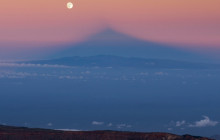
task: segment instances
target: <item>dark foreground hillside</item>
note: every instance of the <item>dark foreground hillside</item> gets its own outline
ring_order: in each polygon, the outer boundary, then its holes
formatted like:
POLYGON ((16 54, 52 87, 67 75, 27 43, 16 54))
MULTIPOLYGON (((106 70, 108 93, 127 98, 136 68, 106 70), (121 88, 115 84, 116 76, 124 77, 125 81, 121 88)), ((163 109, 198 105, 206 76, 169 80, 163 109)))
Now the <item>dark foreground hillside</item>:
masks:
POLYGON ((38 129, 30 129, 28 128, 16 127, 0 126, 0 140, 211 140, 211 139, 199 137, 196 137, 188 135, 179 136, 177 135, 165 133, 148 133, 128 132, 106 131, 74 131, 76 132, 70 131, 60 131, 56 130, 38 129))

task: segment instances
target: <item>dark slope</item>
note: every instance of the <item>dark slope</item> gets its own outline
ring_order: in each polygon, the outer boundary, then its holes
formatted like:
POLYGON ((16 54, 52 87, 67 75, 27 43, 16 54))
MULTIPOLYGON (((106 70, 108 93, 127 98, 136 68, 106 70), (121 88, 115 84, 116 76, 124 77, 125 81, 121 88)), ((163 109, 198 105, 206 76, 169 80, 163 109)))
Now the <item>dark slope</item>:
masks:
POLYGON ((202 62, 200 61, 210 61, 210 60, 203 56, 195 52, 185 50, 172 46, 151 42, 140 40, 127 35, 116 32, 112 30, 106 30, 102 32, 92 36, 86 41, 77 44, 64 46, 59 49, 56 53, 53 53, 52 58, 58 57, 75 56, 82 56, 105 55, 113 55, 131 57, 141 57, 145 58, 162 59, 179 60, 196 61, 202 62))
POLYGON ((106 131, 79 131, 75 132, 65 131, 50 130, 44 129, 34 129, 14 127, 2 126, 0 126, 0 140, 209 140, 211 139, 200 137, 196 137, 188 135, 179 136, 177 135, 165 133, 148 133, 128 132, 106 131))

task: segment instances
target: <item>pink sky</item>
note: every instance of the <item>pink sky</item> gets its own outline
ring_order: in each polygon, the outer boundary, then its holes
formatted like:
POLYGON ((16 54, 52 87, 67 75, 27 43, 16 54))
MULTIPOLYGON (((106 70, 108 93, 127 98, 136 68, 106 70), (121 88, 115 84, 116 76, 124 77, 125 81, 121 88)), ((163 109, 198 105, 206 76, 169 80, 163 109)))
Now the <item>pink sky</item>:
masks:
POLYGON ((188 46, 205 46, 209 47, 220 48, 220 0, 71 0, 74 4, 74 8, 70 10, 66 8, 67 0, 1 0, 0 3, 0 44, 4 44, 4 46, 11 47, 25 46, 38 47, 49 45, 53 46, 55 44, 69 43, 71 42, 76 43, 80 41, 86 40, 86 38, 106 28, 110 28, 119 32, 133 36, 133 37, 149 41, 172 44, 176 44, 179 46, 187 45, 188 46))

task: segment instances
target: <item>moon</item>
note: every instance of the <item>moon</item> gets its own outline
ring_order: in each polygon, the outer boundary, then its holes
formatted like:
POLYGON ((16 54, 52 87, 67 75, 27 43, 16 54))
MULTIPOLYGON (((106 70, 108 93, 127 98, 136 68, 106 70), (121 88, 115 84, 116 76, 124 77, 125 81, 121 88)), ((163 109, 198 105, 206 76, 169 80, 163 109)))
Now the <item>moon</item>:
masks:
POLYGON ((67 8, 70 9, 74 8, 73 7, 73 3, 72 2, 68 2, 67 4, 67 8))

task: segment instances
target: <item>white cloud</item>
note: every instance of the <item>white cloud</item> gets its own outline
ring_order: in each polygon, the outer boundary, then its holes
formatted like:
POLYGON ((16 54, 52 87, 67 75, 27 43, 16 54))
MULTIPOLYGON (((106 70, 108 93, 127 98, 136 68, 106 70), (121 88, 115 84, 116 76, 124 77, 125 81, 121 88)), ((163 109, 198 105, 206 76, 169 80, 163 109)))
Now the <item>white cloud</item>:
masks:
POLYGON ((155 75, 160 76, 168 75, 168 73, 164 72, 155 72, 155 75))
POLYGON ((92 124, 95 125, 103 125, 105 123, 103 122, 93 121, 92 124))
POLYGON ((57 129, 55 130, 67 131, 80 131, 82 130, 74 129, 57 129))
POLYGON ((20 72, 6 71, 0 71, 0 78, 13 78, 11 79, 16 78, 22 78, 30 76, 32 76, 32 74, 25 72, 20 72))
POLYGON ((126 124, 118 124, 117 127, 118 129, 127 128, 131 128, 133 126, 126 124))
POLYGON ((0 63, 0 67, 35 67, 50 68, 72 68, 69 66, 60 65, 56 65, 42 64, 32 64, 18 63, 0 63))
POLYGON ((139 74, 139 75, 146 76, 150 75, 149 74, 148 72, 142 72, 140 73, 139 74))
POLYGON ((110 123, 106 126, 110 127, 113 126, 113 125, 114 124, 110 123))
POLYGON ((199 121, 194 122, 194 124, 190 124, 189 127, 205 127, 212 126, 212 127, 216 126, 219 122, 218 121, 214 121, 210 120, 211 119, 207 116, 202 116, 205 118, 199 121))
POLYGON ((182 121, 177 121, 176 123, 176 127, 179 127, 185 124, 187 122, 184 120, 182 121))
POLYGON ((90 74, 92 72, 88 71, 84 71, 86 72, 81 72, 81 74, 90 74))
POLYGON ((51 123, 46 124, 49 126, 50 126, 54 125, 51 123))
POLYGON ((168 128, 168 131, 172 131, 174 129, 172 128, 168 128))

